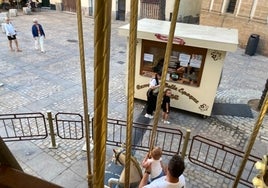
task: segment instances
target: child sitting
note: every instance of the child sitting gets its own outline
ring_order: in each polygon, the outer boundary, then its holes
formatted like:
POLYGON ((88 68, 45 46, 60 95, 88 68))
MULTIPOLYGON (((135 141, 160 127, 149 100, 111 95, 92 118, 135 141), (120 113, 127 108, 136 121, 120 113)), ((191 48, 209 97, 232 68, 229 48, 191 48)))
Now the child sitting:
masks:
POLYGON ((163 170, 162 157, 161 159, 162 153, 162 149, 159 147, 154 147, 149 156, 149 153, 147 154, 142 163, 143 168, 147 168, 150 164, 151 166, 151 167, 150 182, 151 182, 156 179, 164 175, 165 175, 163 170))

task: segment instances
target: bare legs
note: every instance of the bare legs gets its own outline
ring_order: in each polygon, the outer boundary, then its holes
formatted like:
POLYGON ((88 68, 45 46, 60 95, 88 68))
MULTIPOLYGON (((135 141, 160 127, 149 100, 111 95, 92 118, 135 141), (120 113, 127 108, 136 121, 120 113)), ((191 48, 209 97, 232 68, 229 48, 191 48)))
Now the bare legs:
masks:
MULTIPOLYGON (((18 46, 18 42, 16 38, 15 40, 14 40, 17 52, 21 52, 23 50, 20 50, 18 46)), ((9 46, 11 51, 15 51, 12 46, 12 40, 9 40, 9 46)))

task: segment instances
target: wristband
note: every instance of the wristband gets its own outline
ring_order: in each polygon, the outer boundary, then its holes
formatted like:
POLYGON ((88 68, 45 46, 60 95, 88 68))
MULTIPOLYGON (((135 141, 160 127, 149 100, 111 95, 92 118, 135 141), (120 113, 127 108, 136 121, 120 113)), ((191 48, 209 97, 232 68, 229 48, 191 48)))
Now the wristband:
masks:
POLYGON ((145 173, 150 174, 151 172, 146 170, 145 173))

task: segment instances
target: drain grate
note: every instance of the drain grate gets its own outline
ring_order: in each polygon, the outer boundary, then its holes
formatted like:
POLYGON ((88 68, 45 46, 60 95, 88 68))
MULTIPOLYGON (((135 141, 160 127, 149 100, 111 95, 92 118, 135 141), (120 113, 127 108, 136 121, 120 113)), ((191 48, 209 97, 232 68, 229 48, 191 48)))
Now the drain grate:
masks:
POLYGON ((69 42, 76 43, 78 42, 78 40, 70 39, 66 40, 69 42))

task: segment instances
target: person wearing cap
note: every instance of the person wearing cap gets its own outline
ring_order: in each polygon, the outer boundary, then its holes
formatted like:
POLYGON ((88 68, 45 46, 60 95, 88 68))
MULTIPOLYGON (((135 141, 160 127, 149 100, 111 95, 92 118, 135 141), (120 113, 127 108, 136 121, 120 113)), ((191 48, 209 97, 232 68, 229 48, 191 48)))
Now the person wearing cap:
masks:
POLYGON ((39 50, 39 47, 42 53, 46 52, 44 50, 44 41, 45 35, 42 25, 38 23, 38 22, 37 18, 34 18, 33 21, 34 24, 32 26, 32 34, 35 41, 35 49, 38 50, 39 50))
POLYGON ((21 52, 23 50, 20 50, 18 46, 18 42, 16 36, 16 31, 13 25, 10 21, 9 17, 6 17, 5 20, 6 22, 4 26, 5 32, 7 37, 9 41, 9 46, 11 51, 15 51, 12 46, 12 41, 16 42, 15 43, 17 52, 21 52))

